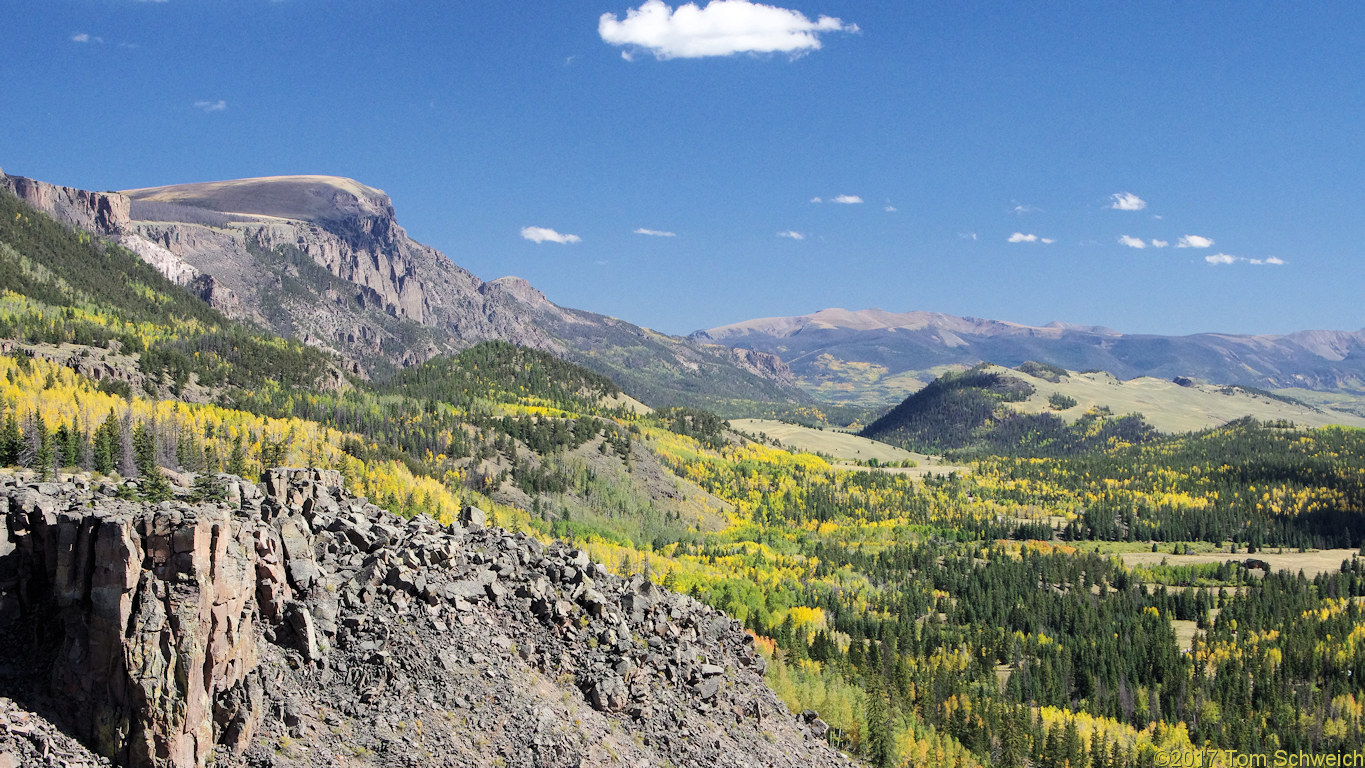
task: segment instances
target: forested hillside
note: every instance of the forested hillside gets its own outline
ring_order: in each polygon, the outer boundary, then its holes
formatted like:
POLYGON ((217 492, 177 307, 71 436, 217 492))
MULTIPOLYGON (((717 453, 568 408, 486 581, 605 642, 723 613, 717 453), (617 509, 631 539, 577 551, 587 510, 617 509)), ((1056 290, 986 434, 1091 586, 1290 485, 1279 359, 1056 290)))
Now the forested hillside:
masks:
POLYGON ((984 364, 960 373, 946 372, 861 431, 863 436, 918 451, 964 455, 1017 454, 1035 456, 1059 456, 1075 454, 1120 443, 1140 443, 1152 439, 1155 431, 1138 416, 1117 416, 1097 408, 1071 424, 1051 413, 1021 413, 1006 407, 1007 403, 1023 401, 1035 392, 1032 386, 1023 380, 991 370, 984 364))
MULTIPOLYGON (((837 468, 823 459, 746 442, 715 415, 685 408, 644 413, 625 407, 613 382, 539 352, 491 342, 375 382, 326 375, 334 365, 324 354, 224 320, 120 251, 19 208, 0 216, 7 354, 0 356, 0 462, 44 475, 79 472, 131 479, 123 493, 157 500, 175 483, 212 497, 218 471, 256 478, 271 465, 308 465, 338 469, 350 490, 404 515, 429 514, 446 522, 466 503, 489 509, 495 523, 541 536, 572 539, 620 575, 641 575, 726 611, 747 626, 770 661, 767 680, 793 710, 813 709, 830 728, 825 738, 875 765, 1156 766, 1158 750, 1203 747, 1251 752, 1352 750, 1365 746, 1365 564, 1348 551, 1325 567, 1310 549, 1365 545, 1365 432, 1246 422, 1191 435, 1168 437, 1102 414, 1071 426, 1001 420, 994 406, 1021 393, 981 372, 949 379, 931 393, 906 434, 974 456, 971 473, 917 478, 891 470, 837 468), (142 385, 114 387, 52 360, 56 342, 82 344, 95 356, 117 342, 142 385), (1304 572, 1268 573, 1256 554, 1272 548, 1304 557, 1304 572), (1118 555, 1155 550, 1170 561, 1129 569, 1118 555), (1191 566, 1180 559, 1192 551, 1222 561, 1191 566)), ((1192 752, 1200 765, 1217 762, 1217 753, 1192 752)))

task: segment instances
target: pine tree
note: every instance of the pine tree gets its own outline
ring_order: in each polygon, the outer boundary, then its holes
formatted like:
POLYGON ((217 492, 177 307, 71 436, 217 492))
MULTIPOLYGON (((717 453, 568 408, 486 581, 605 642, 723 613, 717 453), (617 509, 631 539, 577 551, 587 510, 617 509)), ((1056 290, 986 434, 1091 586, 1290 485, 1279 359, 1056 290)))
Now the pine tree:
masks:
POLYGON ((120 423, 112 407, 104 422, 96 430, 93 440, 93 466, 96 472, 104 474, 111 474, 117 470, 122 462, 123 455, 120 423))
POLYGON ((234 439, 232 449, 228 459, 226 471, 230 474, 240 476, 244 476, 246 469, 246 456, 241 436, 239 433, 234 439))
POLYGON ((879 677, 874 677, 867 690, 867 748, 866 753, 870 764, 876 768, 890 768, 895 762, 895 746, 889 709, 889 703, 879 677))
POLYGON ((157 502, 169 499, 172 496, 169 483, 159 470, 156 459, 156 449, 155 428, 145 424, 139 424, 133 431, 134 460, 140 477, 140 488, 144 497, 150 501, 157 502))
POLYGON ((53 438, 40 412, 34 415, 32 439, 34 444, 34 449, 32 467, 38 471, 40 480, 47 480, 51 477, 55 458, 55 454, 53 438))
POLYGON ((22 434, 13 408, 9 408, 3 428, 0 432, 0 465, 7 466, 15 466, 19 465, 22 448, 22 434))

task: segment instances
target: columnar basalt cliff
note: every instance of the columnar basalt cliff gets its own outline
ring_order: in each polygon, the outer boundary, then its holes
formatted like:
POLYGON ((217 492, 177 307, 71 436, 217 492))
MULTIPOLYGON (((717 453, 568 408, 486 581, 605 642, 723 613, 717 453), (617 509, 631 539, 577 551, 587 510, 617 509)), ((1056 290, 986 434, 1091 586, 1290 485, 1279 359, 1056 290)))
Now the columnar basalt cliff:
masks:
POLYGON ((155 505, 118 499, 119 486, 85 480, 46 484, 0 477, 0 644, 10 655, 0 667, 0 765, 204 766, 521 765, 840 766, 848 761, 821 740, 822 722, 793 716, 762 683, 763 661, 738 623, 688 598, 666 592, 643 579, 617 579, 578 550, 485 526, 484 513, 467 508, 461 523, 443 526, 428 518, 400 519, 344 492, 335 471, 277 469, 259 486, 228 475, 216 479, 222 502, 171 501, 155 505))

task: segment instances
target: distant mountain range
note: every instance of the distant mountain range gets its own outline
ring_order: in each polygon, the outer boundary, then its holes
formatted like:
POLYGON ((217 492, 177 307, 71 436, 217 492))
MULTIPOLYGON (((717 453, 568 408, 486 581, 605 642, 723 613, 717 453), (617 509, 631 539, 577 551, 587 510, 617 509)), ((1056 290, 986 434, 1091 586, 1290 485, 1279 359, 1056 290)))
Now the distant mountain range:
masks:
POLYGON ((506 277, 484 282, 436 250, 409 239, 385 193, 350 179, 326 176, 281 176, 96 193, 0 173, 0 186, 64 223, 116 241, 229 316, 253 321, 276 333, 336 353, 353 372, 374 375, 463 349, 481 341, 502 340, 552 353, 609 376, 633 396, 649 404, 712 405, 729 400, 808 402, 785 365, 775 355, 661 334, 618 319, 555 305, 522 278, 506 277))
POLYGON ((1037 326, 927 312, 893 313, 875 309, 856 311, 828 309, 808 315, 757 319, 696 332, 690 337, 699 342, 719 343, 776 354, 789 366, 803 387, 823 400, 868 404, 896 402, 934 378, 945 367, 969 366, 983 361, 1011 367, 1032 360, 1076 370, 1103 370, 1123 379, 1144 376, 1172 379, 1178 376, 1219 385, 1246 385, 1269 389, 1295 387, 1328 391, 1357 391, 1365 389, 1365 331, 1303 331, 1286 335, 1243 335, 1208 333, 1181 336, 1126 334, 1108 328, 1057 323, 1037 326))

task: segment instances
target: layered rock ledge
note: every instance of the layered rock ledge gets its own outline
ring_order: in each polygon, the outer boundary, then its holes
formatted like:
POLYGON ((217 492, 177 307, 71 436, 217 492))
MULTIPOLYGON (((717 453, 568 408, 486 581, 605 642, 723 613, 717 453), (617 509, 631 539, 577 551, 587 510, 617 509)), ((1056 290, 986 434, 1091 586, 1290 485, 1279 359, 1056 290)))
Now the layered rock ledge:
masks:
POLYGON ((145 503, 119 499, 119 486, 85 480, 44 484, 0 475, 0 648, 13 650, 0 660, 0 765, 251 766, 587 766, 839 766, 849 762, 815 735, 823 724, 794 717, 762 682, 764 661, 737 622, 684 596, 668 593, 642 578, 618 579, 580 550, 485 526, 481 511, 470 507, 459 524, 444 527, 425 517, 404 520, 345 492, 335 471, 276 468, 258 486, 236 477, 217 476, 220 501, 145 503))

